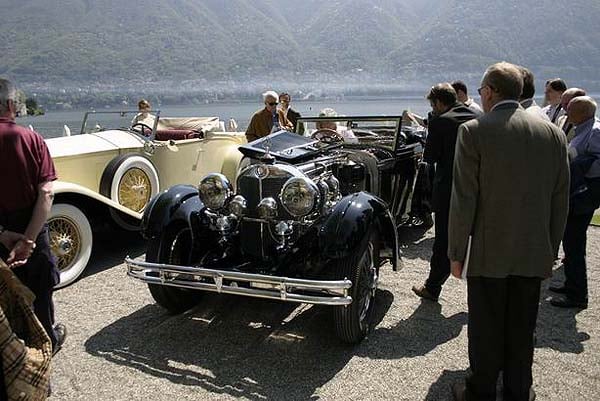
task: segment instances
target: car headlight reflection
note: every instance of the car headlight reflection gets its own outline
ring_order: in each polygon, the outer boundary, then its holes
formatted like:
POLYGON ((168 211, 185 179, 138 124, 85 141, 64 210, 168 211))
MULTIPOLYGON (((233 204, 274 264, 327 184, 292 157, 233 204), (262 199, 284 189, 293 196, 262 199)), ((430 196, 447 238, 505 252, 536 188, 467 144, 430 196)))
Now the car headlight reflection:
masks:
POLYGON ((304 177, 295 177, 289 179, 284 185, 280 195, 282 205, 289 214, 295 217, 302 217, 311 213, 315 208, 319 193, 318 189, 314 182, 304 177))
POLYGON ((200 181, 198 186, 199 196, 201 200, 207 208, 215 211, 224 208, 227 202, 233 194, 233 189, 228 179, 224 175, 216 173, 208 175, 200 181))

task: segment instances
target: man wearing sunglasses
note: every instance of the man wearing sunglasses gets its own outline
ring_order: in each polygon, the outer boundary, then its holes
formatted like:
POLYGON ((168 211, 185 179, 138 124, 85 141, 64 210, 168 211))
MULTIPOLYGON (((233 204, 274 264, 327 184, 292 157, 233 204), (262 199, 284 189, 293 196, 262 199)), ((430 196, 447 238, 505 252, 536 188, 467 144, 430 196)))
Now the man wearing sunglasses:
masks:
POLYGON ((275 91, 268 91, 262 94, 265 107, 255 113, 252 117, 245 134, 248 142, 250 142, 268 135, 279 128, 279 116, 277 112, 277 108, 279 96, 275 91))

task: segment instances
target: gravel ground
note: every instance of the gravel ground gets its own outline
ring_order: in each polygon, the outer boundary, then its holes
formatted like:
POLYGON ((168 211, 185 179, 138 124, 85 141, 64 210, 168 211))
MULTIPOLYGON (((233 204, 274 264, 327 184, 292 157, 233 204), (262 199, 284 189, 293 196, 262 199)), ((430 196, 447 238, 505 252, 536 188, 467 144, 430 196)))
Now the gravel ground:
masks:
MULTIPOLYGON (((451 278, 446 285, 439 303, 421 302, 411 291, 411 286, 423 282, 428 272, 428 261, 433 238, 430 230, 423 237, 412 231, 413 238, 405 238, 405 269, 396 273, 384 268, 377 300, 377 327, 363 343, 355 347, 342 346, 333 335, 328 309, 228 296, 210 295, 197 307, 182 315, 172 317, 154 303, 145 285, 126 277, 122 262, 124 255, 138 256, 143 254, 144 244, 136 235, 122 234, 99 240, 87 276, 55 294, 57 318, 68 325, 69 336, 63 349, 54 360, 52 400, 223 400, 239 398, 254 400, 451 400, 450 384, 465 377, 467 366, 466 288, 463 282, 451 278)), ((600 281, 600 228, 590 227, 588 235, 588 271, 591 296, 590 307, 584 311, 556 309, 549 305, 548 281, 544 282, 538 322, 534 372, 534 387, 540 400, 600 400, 600 332, 597 294, 600 281)), ((559 268, 553 281, 563 277, 559 268)))

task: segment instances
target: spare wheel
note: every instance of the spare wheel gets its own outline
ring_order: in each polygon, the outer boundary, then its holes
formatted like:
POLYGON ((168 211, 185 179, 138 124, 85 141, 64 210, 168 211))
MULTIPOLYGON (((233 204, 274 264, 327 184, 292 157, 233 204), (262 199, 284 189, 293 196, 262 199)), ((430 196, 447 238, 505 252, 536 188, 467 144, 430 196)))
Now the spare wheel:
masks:
MULTIPOLYGON (((135 154, 126 154, 113 159, 108 165, 103 173, 100 185, 100 193, 123 206, 141 214, 152 197, 158 193, 159 189, 159 183, 158 174, 152 163, 145 157, 135 154)), ((122 226, 121 219, 114 219, 122 226)), ((130 223, 126 223, 127 227, 124 228, 130 229, 130 223)), ((112 212, 113 216, 117 213, 112 212)))
POLYGON ((57 266, 60 272, 60 283, 55 287, 59 288, 68 285, 77 279, 84 270, 90 258, 91 254, 93 239, 91 227, 88 219, 82 211, 77 207, 71 204, 63 203, 59 203, 52 206, 48 220, 50 243, 52 252, 55 257, 57 266))

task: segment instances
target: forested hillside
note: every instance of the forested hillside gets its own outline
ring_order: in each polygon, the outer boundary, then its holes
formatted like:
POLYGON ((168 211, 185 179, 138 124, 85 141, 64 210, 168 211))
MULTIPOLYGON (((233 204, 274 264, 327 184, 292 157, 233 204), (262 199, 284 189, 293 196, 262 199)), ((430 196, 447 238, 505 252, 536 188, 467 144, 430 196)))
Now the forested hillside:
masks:
POLYGON ((571 2, 557 2, 553 0, 506 0, 501 2, 445 0, 332 0, 327 2, 311 0, 58 0, 1 0, 4 17, 0 29, 0 75, 27 82, 68 83, 157 82, 179 79, 212 81, 227 80, 243 81, 257 77, 275 77, 279 79, 325 81, 338 76, 366 81, 443 79, 460 75, 471 79, 482 74, 484 67, 493 61, 508 60, 529 66, 537 73, 547 77, 560 76, 577 82, 599 83, 600 35, 597 25, 600 14, 600 0, 575 0, 571 2))

